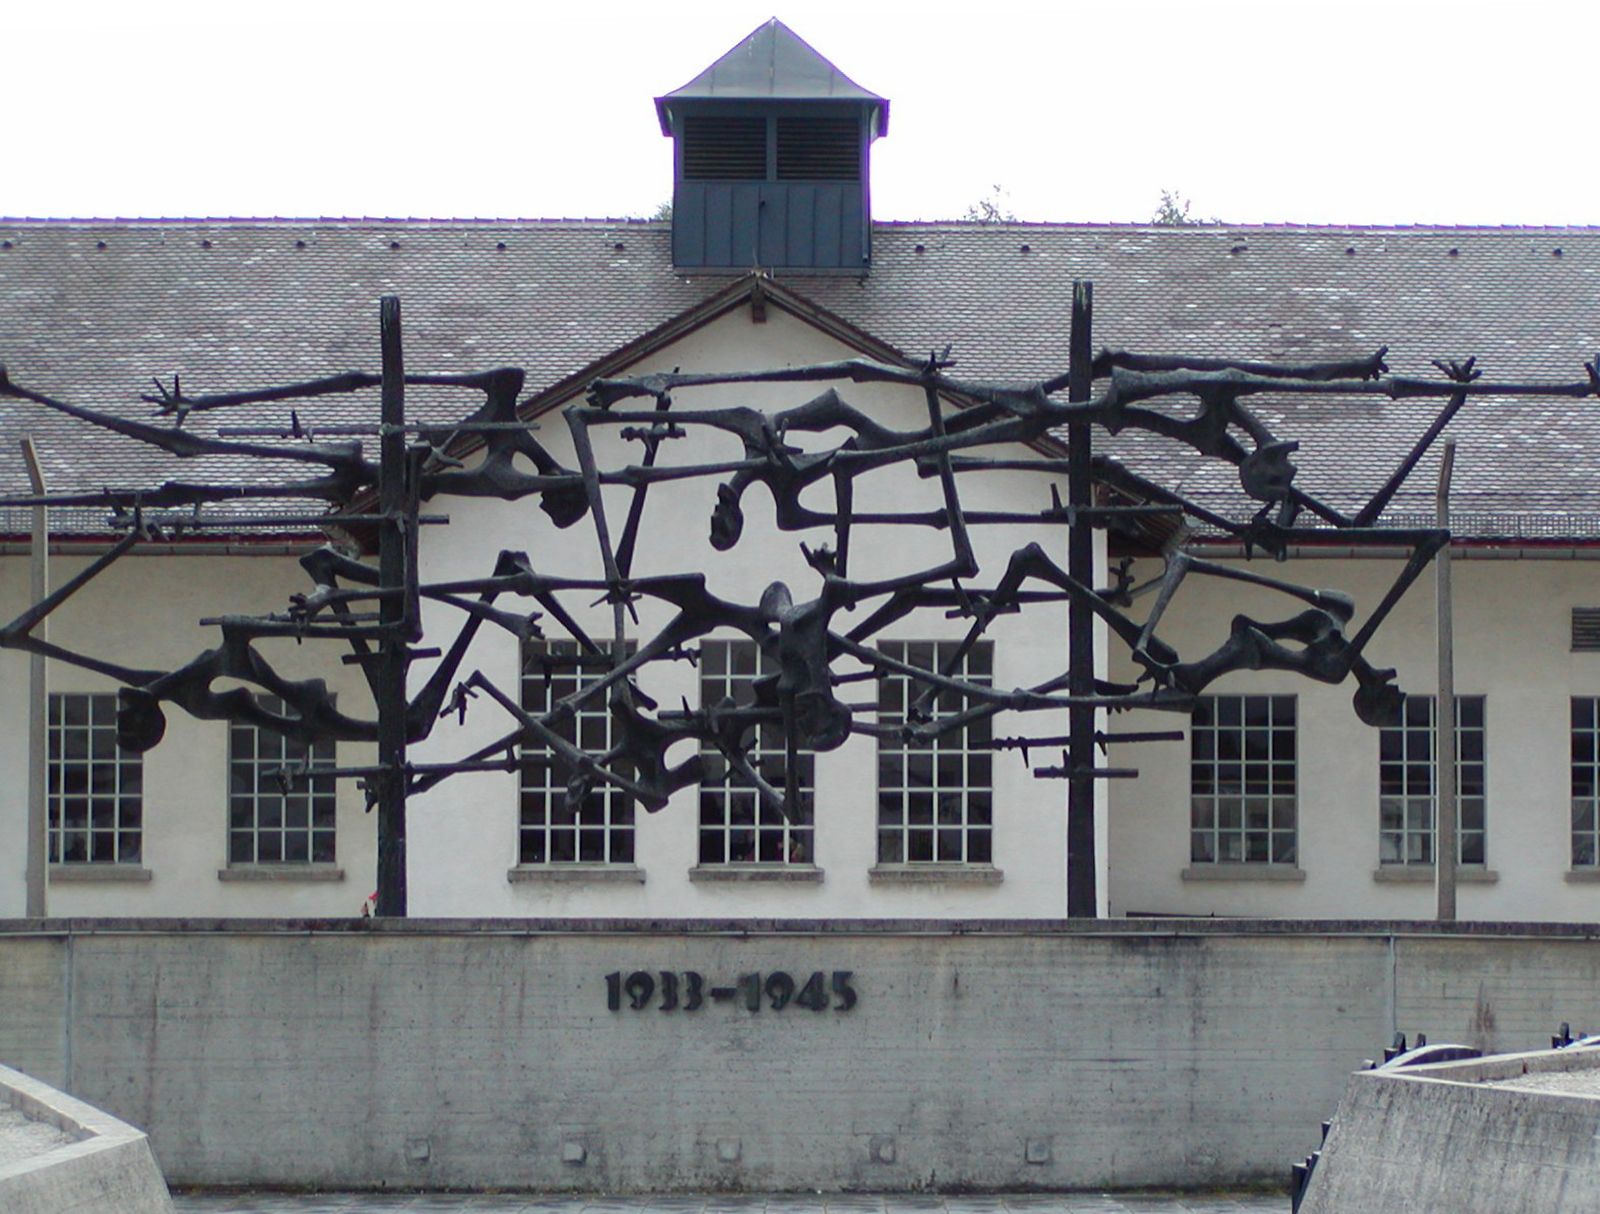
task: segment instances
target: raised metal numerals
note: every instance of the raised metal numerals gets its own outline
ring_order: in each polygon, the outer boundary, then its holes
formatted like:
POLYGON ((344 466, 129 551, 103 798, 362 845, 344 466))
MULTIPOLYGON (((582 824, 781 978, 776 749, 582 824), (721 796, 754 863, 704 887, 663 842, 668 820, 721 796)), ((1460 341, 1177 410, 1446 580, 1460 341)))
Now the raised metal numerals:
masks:
POLYGON ((766 1010, 781 1012, 792 1005, 817 1013, 828 1011, 846 1012, 854 1008, 860 999, 852 984, 853 970, 813 971, 802 984, 787 971, 753 972, 740 975, 733 984, 707 987, 703 975, 695 971, 650 973, 646 971, 625 972, 618 970, 605 975, 608 1011, 621 1012, 625 1001, 629 1010, 644 1011, 653 1001, 660 1012, 694 1012, 702 1009, 706 1001, 735 1004, 754 1014, 766 1010))

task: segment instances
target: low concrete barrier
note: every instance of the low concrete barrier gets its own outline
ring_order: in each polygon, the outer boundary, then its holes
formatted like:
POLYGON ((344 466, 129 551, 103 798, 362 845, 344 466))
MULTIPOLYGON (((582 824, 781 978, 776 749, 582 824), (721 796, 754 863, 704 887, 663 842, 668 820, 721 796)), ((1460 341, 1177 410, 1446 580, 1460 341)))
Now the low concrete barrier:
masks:
POLYGON ((1600 1024, 1600 938, 1584 927, 1243 921, 355 921, 0 921, 0 1057, 146 1129, 170 1181, 183 1185, 536 1189, 567 1192, 1129 1188, 1288 1185, 1288 1162, 1311 1151, 1351 1072, 1402 1029, 1497 1052, 1543 1043, 1558 1023, 1600 1024))
POLYGON ((1360 1072, 1351 1077, 1301 1205, 1301 1214, 1506 1214, 1509 1210, 1547 1213, 1600 1211, 1600 1048, 1573 1048, 1360 1072))
POLYGON ((172 1214, 173 1204, 145 1134, 122 1121, 10 1068, 0 1066, 0 1212, 15 1214, 172 1214))

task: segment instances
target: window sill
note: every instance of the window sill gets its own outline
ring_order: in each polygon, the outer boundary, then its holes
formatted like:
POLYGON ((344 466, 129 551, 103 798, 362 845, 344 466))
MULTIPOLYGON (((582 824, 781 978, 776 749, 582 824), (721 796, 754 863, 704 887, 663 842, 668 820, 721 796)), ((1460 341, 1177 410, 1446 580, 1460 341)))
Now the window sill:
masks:
POLYGON ((734 864, 697 865, 689 870, 690 881, 694 883, 708 882, 712 883, 731 882, 822 883, 825 871, 813 865, 801 864, 734 864))
POLYGON ((1183 881, 1242 881, 1305 882, 1306 871, 1294 864, 1257 862, 1218 862, 1214 863, 1197 863, 1183 869, 1180 875, 1183 881))
POLYGON ((1574 868, 1564 873, 1564 879, 1567 883, 1580 884, 1600 883, 1600 866, 1591 868, 1574 868))
POLYGON ((273 882, 296 883, 341 882, 346 878, 343 868, 328 864, 286 864, 263 864, 235 865, 219 869, 217 875, 219 882, 273 882))
POLYGON ((152 871, 140 865, 121 863, 66 863, 49 865, 49 883, 84 883, 107 882, 145 883, 152 880, 152 871))
POLYGON ((645 870, 634 865, 622 865, 565 863, 545 865, 518 865, 508 870, 507 879, 511 884, 576 882, 605 883, 645 883, 645 870))
MULTIPOLYGON (((1415 865, 1383 864, 1373 871, 1373 881, 1381 883, 1421 883, 1432 884, 1436 881, 1434 865, 1415 865)), ((1493 884, 1499 881, 1499 872, 1480 865, 1460 866, 1456 871, 1456 881, 1461 884, 1493 884)))
POLYGON ((995 885, 1003 882, 1003 871, 990 865, 976 865, 929 862, 918 864, 879 864, 869 870, 869 881, 873 884, 908 885, 995 885))

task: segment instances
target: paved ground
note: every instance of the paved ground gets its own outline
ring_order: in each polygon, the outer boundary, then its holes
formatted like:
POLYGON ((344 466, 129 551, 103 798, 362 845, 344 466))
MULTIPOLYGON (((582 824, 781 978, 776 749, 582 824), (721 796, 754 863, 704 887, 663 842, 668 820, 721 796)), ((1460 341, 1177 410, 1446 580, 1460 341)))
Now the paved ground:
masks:
POLYGON ((551 1195, 361 1194, 206 1194, 174 1194, 178 1214, 451 1214, 763 1214, 1270 1214, 1287 1214, 1290 1200, 1284 1195, 1231 1195, 1102 1194, 939 1196, 917 1194, 743 1197, 729 1195, 634 1197, 564 1197, 551 1195))

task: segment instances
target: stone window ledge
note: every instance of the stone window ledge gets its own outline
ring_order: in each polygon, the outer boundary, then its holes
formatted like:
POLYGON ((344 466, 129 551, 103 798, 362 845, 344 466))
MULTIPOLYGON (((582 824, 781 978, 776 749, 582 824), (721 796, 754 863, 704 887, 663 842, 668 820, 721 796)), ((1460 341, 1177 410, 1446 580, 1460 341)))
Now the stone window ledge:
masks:
POLYGON ((824 870, 809 864, 783 864, 735 863, 698 865, 689 870, 690 882, 731 882, 821 883, 824 878, 824 870))
POLYGON ((228 866, 218 870, 217 877, 220 882, 270 882, 293 883, 339 882, 345 881, 345 873, 342 868, 329 864, 305 864, 286 863, 282 864, 245 864, 228 866))
POLYGON ((152 880, 152 871, 140 865, 121 863, 63 863, 48 865, 48 874, 50 883, 111 882, 144 883, 152 880))
POLYGON ((511 884, 530 883, 558 883, 567 882, 590 883, 645 883, 645 870, 634 865, 604 864, 564 863, 544 865, 518 865, 508 870, 507 879, 511 884))
MULTIPOLYGON (((1432 884, 1436 881, 1434 865, 1417 865, 1383 864, 1373 871, 1373 881, 1381 883, 1421 883, 1432 884)), ((1456 871, 1456 879, 1459 884, 1493 884, 1499 881, 1498 871, 1479 865, 1459 866, 1456 871)))
POLYGON ((1306 880, 1306 871, 1294 864, 1257 862, 1220 862, 1194 864, 1183 869, 1180 874, 1183 881, 1247 881, 1302 882, 1306 880))
POLYGON ((1003 871, 991 865, 979 865, 929 862, 920 864, 879 864, 869 870, 869 881, 873 884, 906 885, 994 885, 1003 882, 1003 871))
POLYGON ((1564 873, 1564 880, 1569 883, 1579 884, 1600 883, 1600 867, 1585 867, 1572 869, 1564 873))

